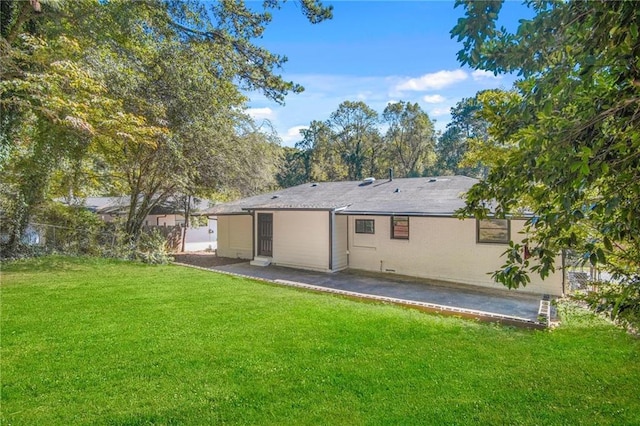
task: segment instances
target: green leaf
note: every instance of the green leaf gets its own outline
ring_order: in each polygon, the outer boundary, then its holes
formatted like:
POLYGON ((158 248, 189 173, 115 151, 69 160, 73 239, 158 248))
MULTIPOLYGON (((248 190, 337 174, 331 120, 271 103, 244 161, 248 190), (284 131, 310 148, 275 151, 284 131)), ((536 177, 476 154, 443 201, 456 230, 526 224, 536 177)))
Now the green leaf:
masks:
POLYGON ((582 163, 581 168, 580 166, 580 171, 583 176, 585 176, 589 175, 590 171, 589 165, 586 163, 582 163))

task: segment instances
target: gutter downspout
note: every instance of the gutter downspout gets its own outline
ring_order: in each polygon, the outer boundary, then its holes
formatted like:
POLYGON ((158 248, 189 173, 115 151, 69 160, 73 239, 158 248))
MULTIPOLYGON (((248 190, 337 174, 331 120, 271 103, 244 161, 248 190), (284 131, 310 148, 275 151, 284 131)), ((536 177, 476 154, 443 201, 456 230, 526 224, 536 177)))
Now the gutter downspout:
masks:
POLYGON ((250 260, 254 260, 256 256, 257 251, 256 242, 256 226, 255 215, 255 211, 251 210, 249 210, 252 218, 252 259, 250 260))
POLYGON ((334 237, 333 232, 334 234, 335 209, 334 211, 333 209, 329 211, 329 271, 333 273, 333 247, 334 237))

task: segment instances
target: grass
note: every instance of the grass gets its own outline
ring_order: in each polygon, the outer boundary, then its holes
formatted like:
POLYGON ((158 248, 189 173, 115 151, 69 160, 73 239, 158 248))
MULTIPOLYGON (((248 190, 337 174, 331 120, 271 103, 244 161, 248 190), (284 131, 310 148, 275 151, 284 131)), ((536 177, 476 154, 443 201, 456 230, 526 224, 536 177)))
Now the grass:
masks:
POLYGON ((2 265, 1 283, 1 424, 32 425, 263 424, 640 424, 640 341, 579 310, 565 310, 563 326, 551 331, 522 330, 423 313, 389 305, 365 303, 176 266, 150 266, 105 260, 50 257, 2 265))

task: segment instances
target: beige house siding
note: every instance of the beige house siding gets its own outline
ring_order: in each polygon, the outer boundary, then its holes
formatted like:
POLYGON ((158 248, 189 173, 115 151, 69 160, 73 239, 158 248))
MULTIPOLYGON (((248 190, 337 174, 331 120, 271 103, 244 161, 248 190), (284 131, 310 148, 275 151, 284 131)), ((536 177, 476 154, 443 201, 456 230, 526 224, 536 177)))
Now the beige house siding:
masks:
POLYGON ((343 215, 334 215, 333 236, 333 246, 332 251, 333 259, 332 270, 337 271, 345 269, 348 267, 348 254, 347 256, 348 249, 347 245, 348 241, 347 234, 347 228, 348 217, 343 215))
POLYGON ((225 257, 247 259, 253 259, 253 248, 252 219, 252 215, 231 215, 229 216, 218 216, 217 225, 218 234, 217 249, 217 255, 221 257, 225 257))
MULTIPOLYGON (((349 268, 392 273, 499 289, 505 289, 502 285, 494 282, 488 273, 497 269, 505 262, 501 255, 508 246, 500 244, 480 244, 476 242, 476 221, 472 219, 462 221, 455 218, 421 217, 409 217, 409 232, 410 236, 408 240, 391 239, 391 218, 387 216, 349 216, 349 268), (355 234, 355 219, 375 219, 375 234, 355 234)), ((543 281, 536 276, 531 276, 531 283, 522 291, 558 295, 562 294, 562 274, 557 270, 556 273, 543 281)), ((511 225, 511 238, 517 239, 524 224, 523 220, 512 220, 511 225)))
POLYGON ((283 266, 322 271, 329 271, 329 211, 274 211, 273 216, 273 250, 272 263, 283 266))

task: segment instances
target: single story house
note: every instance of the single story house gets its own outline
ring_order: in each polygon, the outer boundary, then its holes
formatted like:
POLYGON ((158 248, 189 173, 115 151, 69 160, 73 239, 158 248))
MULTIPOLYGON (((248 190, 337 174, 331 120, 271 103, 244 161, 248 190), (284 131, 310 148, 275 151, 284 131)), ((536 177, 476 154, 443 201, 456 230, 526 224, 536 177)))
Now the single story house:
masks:
MULTIPOLYGON (((74 200, 73 204, 82 206, 97 214, 103 221, 108 222, 114 221, 118 218, 126 218, 129 210, 130 200, 129 196, 122 196, 118 197, 88 197, 74 200)), ((184 226, 185 222, 184 213, 184 209, 177 200, 172 198, 156 206, 155 206, 145 218, 144 226, 161 226, 165 227, 184 226)), ((207 200, 192 200, 191 205, 191 214, 197 216, 212 203, 207 200)))
MULTIPOLYGON (((252 260, 252 264, 272 264, 301 269, 329 272, 351 269, 404 275, 446 282, 466 284, 498 289, 506 288, 492 280, 491 273, 504 263, 502 256, 510 240, 521 241, 525 218, 478 220, 472 218, 462 220, 454 217, 454 212, 464 206, 463 194, 478 180, 461 176, 376 180, 370 177, 361 182, 341 182, 309 183, 214 206, 205 213, 218 216, 218 256, 252 260)), ((534 275, 526 288, 518 290, 532 293, 558 295, 563 293, 563 274, 558 270, 543 281, 534 275)))
MULTIPOLYGON (((203 215, 202 212, 212 204, 210 200, 191 199, 191 217, 199 216, 199 226, 191 226, 186 233, 184 250, 189 251, 216 249, 217 232, 216 217, 203 215)), ((93 212, 106 222, 112 222, 118 219, 126 219, 130 204, 130 197, 126 196, 119 197, 89 197, 77 199, 73 199, 71 204, 83 207, 93 212)), ((184 207, 176 199, 171 198, 165 202, 153 208, 145 218, 143 225, 149 227, 185 227, 184 207)), ((64 204, 69 204, 69 200, 63 200, 64 204)))

